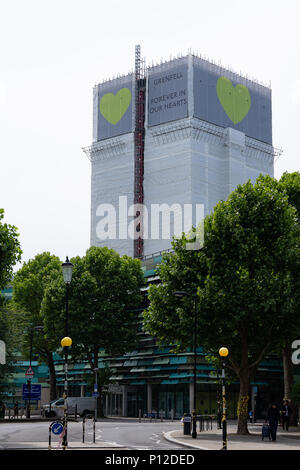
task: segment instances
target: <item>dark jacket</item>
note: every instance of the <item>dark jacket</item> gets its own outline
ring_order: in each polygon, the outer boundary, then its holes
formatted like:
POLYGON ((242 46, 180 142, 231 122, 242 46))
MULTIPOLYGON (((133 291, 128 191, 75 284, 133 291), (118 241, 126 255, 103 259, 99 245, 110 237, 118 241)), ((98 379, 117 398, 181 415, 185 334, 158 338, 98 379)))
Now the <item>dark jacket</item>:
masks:
POLYGON ((270 407, 268 411, 268 415, 267 418, 270 423, 275 423, 279 421, 280 417, 280 415, 278 407, 275 408, 271 407, 270 407))
POLYGON ((284 416, 289 415, 287 416, 291 416, 292 412, 292 410, 290 406, 288 405, 283 405, 282 409, 281 410, 282 415, 284 416), (287 411, 288 413, 288 414, 286 413, 287 411))

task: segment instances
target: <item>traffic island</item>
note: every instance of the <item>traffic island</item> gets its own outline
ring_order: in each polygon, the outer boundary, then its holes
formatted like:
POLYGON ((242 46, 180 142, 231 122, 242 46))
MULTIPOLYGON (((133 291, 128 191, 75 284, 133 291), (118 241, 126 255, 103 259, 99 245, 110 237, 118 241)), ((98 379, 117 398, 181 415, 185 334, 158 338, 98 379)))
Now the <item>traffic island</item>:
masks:
MULTIPOLYGON (((249 426, 250 435, 236 435, 236 425, 230 425, 228 428, 228 450, 300 450, 300 428, 291 428, 289 432, 279 430, 277 434, 277 440, 273 442, 271 441, 262 440, 261 433, 261 426, 257 425, 249 426)), ((184 435, 182 431, 171 431, 164 434, 165 439, 175 444, 184 446, 190 448, 201 450, 222 450, 222 430, 213 429, 215 430, 204 431, 197 434, 197 439, 193 439, 191 435, 184 435)))

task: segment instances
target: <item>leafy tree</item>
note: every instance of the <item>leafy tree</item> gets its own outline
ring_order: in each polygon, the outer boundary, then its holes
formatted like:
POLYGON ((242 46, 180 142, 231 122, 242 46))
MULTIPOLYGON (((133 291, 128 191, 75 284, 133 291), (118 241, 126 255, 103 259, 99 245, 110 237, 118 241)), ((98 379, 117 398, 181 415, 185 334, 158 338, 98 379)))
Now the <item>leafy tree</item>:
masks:
MULTIPOLYGON (((293 365, 291 359, 292 353, 291 344, 294 339, 298 339, 300 332, 300 267, 297 259, 296 258, 294 268, 291 273, 291 281, 294 285, 293 289, 294 293, 293 298, 294 302, 291 306, 292 311, 288 322, 285 326, 286 334, 285 340, 280 344, 282 352, 284 373, 284 399, 291 400, 292 385, 294 380, 293 371, 293 365)), ((298 223, 300 224, 300 172, 289 173, 285 172, 282 176, 279 182, 281 189, 287 194, 289 203, 296 209, 297 213, 298 223)), ((294 413, 292 419, 295 423, 296 419, 296 413, 294 413)), ((295 408, 291 401, 291 405, 293 409, 295 408)))
POLYGON ((13 385, 10 379, 16 368, 15 363, 15 357, 16 353, 22 346, 22 334, 24 326, 24 319, 23 314, 14 307, 10 301, 6 301, 0 297, 0 338, 5 344, 5 363, 0 365, 0 401, 6 397, 8 392, 12 390, 13 385))
POLYGON ((11 281, 13 272, 12 269, 15 264, 20 261, 22 252, 20 246, 18 238, 19 235, 16 227, 2 222, 2 220, 4 217, 4 210, 0 208, 0 289, 3 289, 11 281))
POLYGON ((292 385, 291 394, 291 398, 293 402, 297 407, 298 405, 298 425, 300 425, 300 382, 297 382, 292 385))
MULTIPOLYGON (((72 280, 69 291, 69 334, 73 340, 69 351, 73 360, 88 360, 92 373, 98 366, 98 358, 100 350, 104 350, 106 355, 110 356, 120 355, 133 349, 137 342, 137 317, 136 310, 140 304, 141 298, 140 289, 144 282, 140 261, 126 256, 121 257, 118 253, 105 247, 90 247, 83 258, 78 257, 71 260, 74 265, 72 280)), ((53 280, 48 288, 43 303, 42 313, 46 319, 46 332, 56 337, 58 346, 64 330, 65 314, 65 287, 61 278, 53 280)))
POLYGON ((48 251, 35 256, 35 258, 25 263, 15 275, 13 283, 13 301, 18 307, 23 309, 26 320, 26 324, 24 328, 24 338, 23 351, 25 356, 29 357, 31 338, 32 337, 33 354, 38 356, 40 360, 46 363, 49 369, 50 385, 50 400, 56 399, 56 376, 53 355, 58 346, 56 336, 52 334, 48 331, 46 336, 45 324, 46 320, 44 314, 41 308, 45 293, 49 285, 58 278, 62 278, 61 263, 58 257, 51 255, 48 251), (43 327, 43 330, 36 330, 37 325, 43 327))
POLYGON ((95 369, 93 374, 86 372, 83 377, 83 380, 87 383, 86 390, 91 393, 94 392, 94 384, 96 383, 96 379, 95 375, 97 375, 97 381, 99 397, 97 400, 97 405, 98 417, 104 417, 103 408, 103 399, 106 393, 104 390, 104 387, 111 383, 115 383, 111 378, 115 371, 116 370, 112 369, 107 365, 105 365, 104 368, 100 368, 96 372, 95 369))
MULTIPOLYGON (((18 238, 19 235, 16 227, 2 222, 4 215, 4 210, 0 208, 0 291, 6 287, 11 282, 13 271, 13 266, 20 261, 22 252, 18 238)), ((7 385, 7 381, 14 369, 13 366, 13 355, 14 348, 18 343, 19 335, 14 335, 17 331, 17 324, 14 312, 10 308, 8 304, 4 302, 4 298, 0 297, 0 338, 6 345, 6 364, 0 364, 0 394, 8 392, 7 385)))
POLYGON ((290 269, 293 261, 300 256, 297 244, 299 232, 294 209, 288 204, 287 196, 280 190, 278 182, 267 176, 259 178, 254 186, 249 182, 239 186, 225 201, 218 202, 213 213, 205 218, 204 248, 198 252, 186 251, 186 237, 173 242, 175 253, 165 255, 158 271, 161 279, 160 286, 151 286, 149 291, 150 307, 145 313, 145 327, 152 334, 158 337, 161 342, 175 344, 182 348, 190 346, 192 330, 193 305, 191 297, 184 297, 179 305, 172 293, 177 290, 187 290, 193 295, 198 294, 198 327, 197 336, 201 345, 215 356, 221 346, 227 346, 230 352, 227 366, 234 371, 240 382, 240 388, 238 412, 238 434, 248 434, 247 424, 250 381, 263 357, 274 348, 275 344, 283 337, 282 328, 286 321, 290 312, 289 305, 293 297, 292 284, 290 280, 290 269))

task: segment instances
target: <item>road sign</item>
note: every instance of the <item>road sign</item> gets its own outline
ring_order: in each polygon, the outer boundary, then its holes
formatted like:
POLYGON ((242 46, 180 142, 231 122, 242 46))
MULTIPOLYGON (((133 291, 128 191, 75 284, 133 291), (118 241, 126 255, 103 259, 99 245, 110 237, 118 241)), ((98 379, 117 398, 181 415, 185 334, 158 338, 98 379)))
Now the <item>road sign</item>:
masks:
MULTIPOLYGON (((30 389, 30 399, 33 400, 40 400, 41 398, 41 385, 39 384, 31 384, 30 389)), ((29 387, 27 384, 23 384, 22 395, 22 400, 28 400, 29 398, 29 387)))
POLYGON ((99 398, 100 394, 97 392, 93 392, 92 396, 98 398, 99 398))
POLYGON ((30 366, 25 373, 26 378, 33 378, 34 376, 34 372, 31 366, 30 366))
POLYGON ((98 384, 94 384, 94 392, 98 392, 98 384))
POLYGON ((52 422, 50 426, 51 427, 51 431, 56 435, 60 435, 63 431, 63 424, 59 421, 54 421, 56 422, 52 422))

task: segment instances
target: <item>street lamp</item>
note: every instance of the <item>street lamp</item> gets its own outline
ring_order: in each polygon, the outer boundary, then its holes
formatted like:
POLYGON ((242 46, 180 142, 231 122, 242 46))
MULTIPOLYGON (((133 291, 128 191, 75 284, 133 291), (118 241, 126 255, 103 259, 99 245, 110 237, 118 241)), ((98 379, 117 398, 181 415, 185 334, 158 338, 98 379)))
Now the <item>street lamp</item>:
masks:
MULTIPOLYGON (((34 331, 42 330, 43 328, 43 326, 37 326, 33 327, 30 327, 30 354, 29 367, 31 370, 32 359, 33 341, 33 337, 34 331)), ((31 401, 31 378, 28 378, 27 382, 28 390, 28 400, 26 410, 26 418, 29 419, 30 419, 30 413, 31 401)))
POLYGON ((228 349, 225 347, 221 347, 219 350, 219 354, 222 359, 222 429, 223 441, 223 445, 221 450, 227 450, 227 430, 226 409, 226 405, 225 384, 225 361, 229 353, 228 349))
POLYGON ((63 348, 64 352, 65 373, 64 390, 64 396, 63 394, 64 402, 64 426, 63 447, 64 451, 66 449, 68 444, 67 433, 67 407, 68 385, 68 347, 70 347, 72 343, 71 339, 68 335, 68 327, 69 305, 69 286, 72 280, 73 264, 69 260, 67 256, 65 261, 62 265, 63 278, 66 286, 66 298, 65 307, 66 311, 65 320, 65 337, 61 340, 61 344, 63 348))
POLYGON ((179 298, 188 297, 192 297, 194 300, 194 328, 193 341, 194 359, 193 382, 194 391, 193 400, 193 421, 192 438, 197 438, 196 409, 196 387, 197 381, 196 376, 197 354, 197 295, 191 294, 185 291, 175 291, 174 296, 179 298))
MULTIPOLYGON (((99 368, 94 368, 95 379, 94 388, 94 393, 98 394, 98 380, 97 382, 99 368)), ((97 422, 98 410, 98 402, 98 395, 95 395, 95 419, 97 422)))

